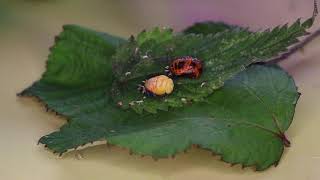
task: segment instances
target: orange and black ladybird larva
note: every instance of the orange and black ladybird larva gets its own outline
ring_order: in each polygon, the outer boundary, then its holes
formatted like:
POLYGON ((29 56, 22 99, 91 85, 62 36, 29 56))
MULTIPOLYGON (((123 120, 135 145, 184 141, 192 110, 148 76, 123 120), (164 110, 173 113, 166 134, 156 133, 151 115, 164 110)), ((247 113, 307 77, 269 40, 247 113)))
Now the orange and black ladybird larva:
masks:
POLYGON ((201 74, 203 69, 203 65, 202 65, 201 61, 196 58, 189 56, 185 56, 176 59, 172 61, 169 68, 170 74, 172 74, 174 76, 186 76, 192 78, 196 78, 200 77, 201 74))
POLYGON ((173 90, 174 86, 173 80, 170 78, 164 75, 160 75, 151 78, 145 81, 144 80, 144 85, 139 85, 138 89, 141 90, 143 94, 145 94, 149 96, 155 96, 153 95, 161 96, 166 94, 170 94, 173 90))

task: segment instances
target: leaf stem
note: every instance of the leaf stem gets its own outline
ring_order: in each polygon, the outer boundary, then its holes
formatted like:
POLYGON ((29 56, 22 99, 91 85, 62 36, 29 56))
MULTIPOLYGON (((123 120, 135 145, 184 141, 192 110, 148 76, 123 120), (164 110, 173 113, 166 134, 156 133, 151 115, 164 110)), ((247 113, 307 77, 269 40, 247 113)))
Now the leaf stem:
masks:
POLYGON ((273 64, 278 63, 286 59, 301 49, 302 49, 309 43, 319 36, 320 36, 320 29, 316 31, 303 40, 302 42, 292 47, 288 52, 284 53, 277 57, 268 61, 267 64, 273 64))
MULTIPOLYGON (((295 53, 301 49, 303 49, 307 44, 311 42, 320 35, 320 29, 316 31, 309 36, 307 37, 301 42, 289 49, 289 51, 280 55, 280 56, 273 58, 275 59, 271 59, 266 63, 269 64, 273 64, 278 63, 286 59, 290 56, 295 53)), ((318 12, 318 7, 317 0, 314 0, 314 9, 312 17, 312 24, 314 23, 316 16, 317 18, 318 12)))
POLYGON ((282 134, 278 134, 279 137, 282 141, 285 147, 290 147, 291 143, 288 139, 284 133, 280 133, 282 134))

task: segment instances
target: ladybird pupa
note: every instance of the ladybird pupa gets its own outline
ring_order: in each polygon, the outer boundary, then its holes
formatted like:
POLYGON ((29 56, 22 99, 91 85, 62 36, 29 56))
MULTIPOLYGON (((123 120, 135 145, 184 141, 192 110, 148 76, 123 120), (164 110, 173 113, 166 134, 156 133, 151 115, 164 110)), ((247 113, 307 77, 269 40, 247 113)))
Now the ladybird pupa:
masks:
POLYGON ((187 76, 193 78, 197 78, 201 75, 203 67, 202 62, 196 58, 188 56, 183 56, 185 57, 178 58, 172 61, 172 62, 170 65, 170 73, 174 75, 175 76, 187 76))
POLYGON ((160 76, 156 76, 145 81, 144 87, 145 89, 144 91, 148 93, 148 92, 159 96, 167 94, 171 94, 174 88, 174 84, 172 79, 164 75, 158 75, 160 76))

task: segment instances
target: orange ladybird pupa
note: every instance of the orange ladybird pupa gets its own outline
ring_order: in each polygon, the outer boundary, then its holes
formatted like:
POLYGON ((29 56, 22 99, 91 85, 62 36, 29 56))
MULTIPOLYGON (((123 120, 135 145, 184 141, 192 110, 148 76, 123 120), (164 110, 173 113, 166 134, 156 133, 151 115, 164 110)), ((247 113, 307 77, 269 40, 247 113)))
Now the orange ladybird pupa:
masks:
POLYGON ((145 91, 149 92, 155 95, 159 95, 159 96, 172 93, 172 92, 174 88, 174 84, 172 79, 164 75, 158 75, 160 76, 156 76, 145 81, 145 86, 144 84, 145 90, 145 91))

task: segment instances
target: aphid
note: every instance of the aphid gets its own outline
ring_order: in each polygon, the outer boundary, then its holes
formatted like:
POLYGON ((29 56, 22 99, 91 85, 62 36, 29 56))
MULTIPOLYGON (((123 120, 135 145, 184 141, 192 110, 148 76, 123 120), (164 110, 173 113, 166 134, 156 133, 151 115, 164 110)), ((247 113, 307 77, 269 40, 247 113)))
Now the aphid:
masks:
POLYGON ((169 94, 173 91, 174 85, 173 80, 170 78, 164 75, 158 75, 160 76, 156 76, 149 79, 144 82, 144 86, 140 85, 139 84, 139 88, 142 92, 143 93, 149 95, 156 95, 160 96, 162 95, 169 94))
POLYGON ((133 101, 128 104, 131 106, 135 105, 134 104, 134 101, 133 101))
POLYGON ((135 54, 137 54, 139 52, 139 48, 137 47, 135 50, 135 54))
POLYGON ((140 101, 135 101, 137 104, 141 104, 145 101, 142 100, 138 100, 140 101))
POLYGON ((201 61, 196 58, 188 56, 184 56, 186 57, 183 57, 173 60, 170 66, 170 73, 175 76, 187 76, 193 78, 197 78, 201 75, 203 67, 201 61))
POLYGON ((120 101, 116 104, 120 107, 123 106, 123 102, 121 101, 120 101))
POLYGON ((127 72, 126 71, 125 76, 127 76, 131 75, 131 72, 127 72))
POLYGON ((185 98, 181 98, 181 101, 184 103, 188 102, 187 101, 187 99, 185 98))
POLYGON ((143 59, 146 59, 150 57, 147 55, 142 56, 143 59))

